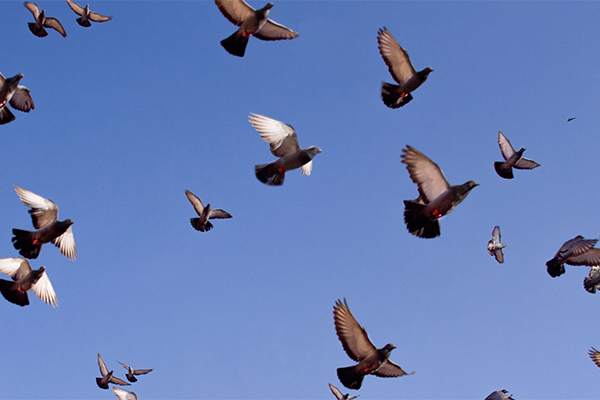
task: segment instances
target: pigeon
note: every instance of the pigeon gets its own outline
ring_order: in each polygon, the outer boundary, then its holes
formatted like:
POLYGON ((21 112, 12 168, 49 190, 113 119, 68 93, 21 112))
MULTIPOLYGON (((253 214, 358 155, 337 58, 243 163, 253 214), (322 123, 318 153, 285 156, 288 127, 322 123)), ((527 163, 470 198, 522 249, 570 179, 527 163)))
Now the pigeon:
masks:
POLYGON ((46 272, 43 266, 36 270, 32 269, 27 259, 18 257, 0 259, 0 272, 4 273, 12 277, 13 282, 0 279, 0 291, 7 301, 22 306, 30 305, 27 292, 31 290, 42 300, 46 303, 54 307, 58 305, 56 294, 46 272))
POLYGON ((584 289, 593 295, 597 290, 600 290, 600 266, 592 266, 590 270, 589 277, 585 278, 583 283, 584 285, 584 289))
POLYGON ((134 369, 127 365, 123 363, 119 362, 124 368, 128 370, 126 376, 129 382, 136 382, 137 380, 138 379, 134 376, 136 375, 140 375, 147 374, 152 371, 154 370, 152 369, 134 369))
POLYGON ((506 179, 513 179, 514 175, 513 174, 512 168, 530 170, 539 167, 541 164, 531 160, 522 157, 526 148, 522 148, 516 153, 510 142, 500 130, 498 133, 498 142, 502 156, 505 160, 505 162, 494 162, 494 168, 499 176, 506 179))
POLYGON ((229 37, 221 41, 221 45, 231 54, 240 57, 244 57, 249 38, 253 35, 262 40, 271 41, 275 40, 292 39, 298 36, 298 33, 291 30, 283 25, 279 24, 268 18, 269 12, 274 5, 273 3, 268 3, 261 9, 255 10, 242 0, 215 0, 215 3, 226 18, 232 23, 241 27, 229 37))
POLYGON ((83 27, 90 27, 91 25, 90 21, 96 22, 100 23, 110 21, 112 17, 103 15, 90 11, 89 4, 86 4, 85 8, 70 0, 66 0, 69 6, 80 18, 75 19, 79 25, 83 27))
POLYGON ((494 256, 498 263, 504 263, 504 259, 503 255, 502 248, 506 247, 506 245, 501 243, 501 239, 500 228, 499 226, 494 226, 492 234, 492 239, 488 242, 487 249, 490 256, 494 256))
POLYGON ((438 219, 450 213, 457 205, 461 203, 472 189, 480 184, 473 181, 469 181, 461 185, 450 186, 438 165, 432 161, 422 153, 409 145, 403 150, 402 161, 407 165, 407 169, 413 182, 417 184, 420 197, 414 200, 405 200, 404 220, 410 233, 421 238, 434 238, 440 235, 440 228, 438 219))
POLYGON ((592 346, 590 351, 589 349, 589 353, 588 353, 590 357, 597 366, 600 367, 600 352, 593 347, 592 346))
POLYGON ((268 185, 275 186, 279 186, 283 184, 286 171, 301 168, 303 174, 310 175, 312 168, 312 160, 315 155, 322 152, 318 147, 314 146, 305 149, 301 149, 297 140, 297 135, 293 127, 271 118, 256 114, 251 113, 249 117, 249 121, 258 132, 263 140, 270 144, 271 153, 280 159, 276 161, 268 164, 256 165, 255 170, 256 177, 262 182, 268 185))
POLYGON ((568 118, 567 122, 570 122, 576 119, 576 117, 570 117, 572 118, 568 118))
POLYGON ((60 33, 65 39, 67 35, 64 28, 59 21, 55 18, 45 16, 45 10, 40 11, 39 5, 31 2, 25 2, 24 5, 33 15, 37 22, 32 23, 28 23, 29 29, 35 36, 40 37, 46 37, 48 34, 44 27, 53 29, 60 33))
POLYGON ((492 392, 491 394, 487 396, 484 400, 515 400, 514 398, 509 395, 508 396, 508 391, 504 389, 501 390, 492 392))
POLYGON ((389 356, 392 350, 396 348, 393 344, 388 343, 382 349, 377 349, 370 340, 364 328, 360 326, 350 311, 345 298, 343 303, 338 299, 334 307, 334 322, 337 335, 345 351, 351 359, 359 363, 356 365, 337 369, 337 375, 343 385, 350 389, 360 389, 365 375, 370 374, 380 377, 395 377, 408 375, 401 367, 389 360, 389 356))
POLYGON ((32 259, 37 258, 43 244, 51 242, 60 249, 60 252, 70 260, 75 260, 77 256, 76 248, 72 228, 73 222, 69 219, 62 221, 58 221, 58 208, 55 203, 23 188, 13 185, 23 204, 32 208, 28 211, 31 214, 33 225, 37 231, 28 231, 17 229, 12 230, 14 236, 12 239, 14 246, 22 256, 32 259))
POLYGON ((99 353, 98 354, 98 363, 102 377, 100 378, 97 377, 96 380, 98 386, 103 389, 109 389, 108 384, 109 382, 114 384, 123 386, 126 385, 130 385, 130 383, 120 379, 113 376, 114 370, 112 370, 109 372, 104 362, 99 353))
POLYGON ((348 394, 342 394, 340 390, 336 387, 329 383, 329 387, 332 392, 336 398, 338 400, 352 400, 358 397, 358 395, 356 396, 351 396, 348 394))
POLYGON ((34 103, 30 95, 29 89, 23 86, 19 85, 20 80, 25 76, 21 73, 20 73, 10 78, 5 78, 0 72, 0 125, 6 124, 16 119, 15 117, 8 107, 9 103, 13 108, 26 113, 35 108, 34 103))
POLYGON ((112 388, 115 394, 119 400, 136 400, 138 399, 137 395, 133 392, 130 392, 126 390, 113 386, 112 388))
POLYGON ((214 226, 207 220, 212 219, 227 219, 233 217, 228 213, 221 209, 211 209, 208 203, 205 207, 201 200, 194 194, 186 189, 185 194, 199 216, 199 218, 191 218, 190 221, 192 226, 197 230, 203 232, 211 230, 214 226))
POLYGON ((554 257, 546 263, 548 274, 552 277, 557 277, 565 273, 564 263, 577 266, 577 265, 596 266, 600 265, 600 249, 593 247, 598 241, 598 239, 584 239, 580 234, 574 238, 569 240, 563 244, 554 257))
POLYGON ((378 31, 378 45, 381 56, 388 67, 390 73, 398 85, 382 82, 381 96, 385 106, 395 109, 403 106, 410 102, 413 98, 411 94, 414 91, 426 81, 429 75, 433 70, 428 67, 417 73, 410 61, 408 54, 398 43, 388 30, 384 27, 378 31))

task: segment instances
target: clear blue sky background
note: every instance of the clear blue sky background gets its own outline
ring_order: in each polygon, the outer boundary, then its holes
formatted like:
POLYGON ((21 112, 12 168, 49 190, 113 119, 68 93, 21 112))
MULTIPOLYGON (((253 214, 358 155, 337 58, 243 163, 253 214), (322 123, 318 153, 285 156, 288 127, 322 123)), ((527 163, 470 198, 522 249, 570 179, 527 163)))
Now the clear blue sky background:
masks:
POLYGON ((72 218, 79 259, 72 263, 47 244, 32 267, 46 266, 61 304, 55 310, 30 294, 31 306, 21 308, 0 299, 2 399, 112 399, 114 394, 96 387, 98 351, 120 378, 126 372, 116 361, 156 370, 129 387, 142 399, 332 399, 327 382, 340 386, 335 368, 351 364, 335 334, 331 309, 336 299, 346 297, 351 310, 376 345, 396 344, 391 359, 415 376, 392 379, 366 377, 360 399, 482 399, 495 390, 506 388, 518 399, 597 399, 600 371, 586 355, 590 346, 600 347, 600 298, 582 290, 586 267, 567 267, 567 274, 552 280, 544 267, 563 242, 579 234, 592 239, 600 234, 598 207, 600 40, 599 2, 279 1, 271 11, 271 18, 301 33, 296 40, 269 43, 252 38, 243 60, 228 54, 218 43, 235 30, 211 1, 116 1, 91 3, 92 10, 115 17, 111 22, 81 29, 65 1, 47 1, 38 3, 66 26, 67 40, 52 30, 43 40, 32 35, 26 25, 34 19, 19 0, 1 2, 0 27, 3 43, 0 71, 7 77, 22 72, 37 107, 28 115, 15 110, 16 121, 0 127, 2 149, 0 257, 18 256, 11 243, 11 228, 29 229, 32 221, 12 188, 14 183, 57 202, 61 219, 72 218), (442 236, 434 240, 417 239, 405 231, 402 200, 418 196, 399 155, 408 143, 439 164, 451 184, 474 180, 481 184, 441 224, 442 236), (246 120, 250 111, 293 124, 302 147, 320 146, 310 178, 291 171, 280 189, 263 185, 254 176, 254 164, 273 161, 267 145, 246 120), (417 70, 430 66, 434 71, 405 108, 390 110, 380 100, 380 83, 392 80, 377 48, 376 33, 384 25, 407 50, 417 70), (495 175, 492 163, 501 159, 497 143, 498 129, 543 167, 533 171, 517 171, 512 182, 495 175), (209 233, 196 232, 188 223, 194 212, 184 194, 185 188, 234 216, 232 220, 217 220, 209 233), (499 265, 485 251, 494 224, 502 227, 506 263, 499 265))

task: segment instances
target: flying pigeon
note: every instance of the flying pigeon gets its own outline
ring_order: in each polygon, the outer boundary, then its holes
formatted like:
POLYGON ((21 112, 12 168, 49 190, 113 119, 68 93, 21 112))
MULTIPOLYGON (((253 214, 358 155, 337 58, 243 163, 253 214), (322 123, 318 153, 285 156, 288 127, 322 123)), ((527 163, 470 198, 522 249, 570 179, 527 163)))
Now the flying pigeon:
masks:
POLYGON ((120 388, 113 386, 112 388, 115 394, 119 400, 136 400, 138 399, 137 395, 133 392, 130 392, 120 388))
POLYGON ((322 152, 318 147, 314 146, 305 149, 301 149, 297 140, 297 135, 293 127, 271 118, 256 114, 249 115, 249 121, 258 132, 263 140, 270 144, 271 153, 276 157, 280 157, 277 161, 267 164, 259 165, 255 165, 255 173, 257 178, 262 182, 268 185, 277 186, 282 186, 286 171, 301 168, 303 174, 310 175, 312 168, 312 160, 315 155, 322 152))
POLYGON ((20 80, 25 76, 21 73, 20 73, 10 78, 5 78, 0 72, 0 125, 6 124, 14 120, 15 117, 8 107, 9 103, 13 108, 26 113, 35 108, 33 101, 30 95, 30 91, 26 87, 19 85, 20 80))
POLYGON ((211 209, 208 203, 205 207, 201 200, 194 194, 186 189, 185 194, 199 216, 199 218, 191 218, 190 221, 192 226, 197 230, 203 232, 209 231, 214 226, 207 220, 212 219, 227 219, 233 217, 228 213, 221 209, 211 209))
POLYGON ((268 18, 269 12, 274 5, 273 3, 268 3, 261 9, 255 10, 242 0, 215 0, 215 3, 226 18, 232 23, 241 27, 229 37, 221 41, 221 45, 231 54, 243 58, 249 38, 253 35, 262 40, 271 41, 275 40, 292 39, 298 36, 298 33, 291 30, 283 25, 279 24, 268 18))
POLYGON ((358 397, 359 396, 351 396, 348 394, 342 394, 340 390, 336 387, 331 384, 329 384, 329 387, 332 392, 336 398, 338 400, 352 400, 358 397))
POLYGON ((487 249, 490 256, 494 256, 498 263, 503 263, 504 259, 503 255, 502 248, 506 247, 506 245, 501 243, 501 239, 500 228, 499 226, 495 226, 492 233, 492 239, 488 242, 487 249))
POLYGON ((522 157, 525 150, 525 147, 516 152, 507 138, 499 130, 498 135, 498 142, 502 156, 505 160, 505 162, 494 162, 494 168, 499 176, 506 179, 513 179, 514 175, 513 174, 512 168, 524 170, 522 169, 530 170, 539 167, 541 164, 522 157))
POLYGON ((501 389, 503 390, 493 392, 484 399, 485 400, 515 400, 514 398, 509 395, 508 396, 508 391, 504 389, 501 389))
POLYGON ((43 266, 36 270, 32 269, 27 259, 18 257, 0 259, 0 272, 4 273, 12 277, 13 282, 0 279, 0 291, 7 301, 22 306, 30 305, 27 292, 31 290, 42 300, 46 303, 55 307, 58 305, 56 294, 46 272, 43 266))
POLYGON ((108 21, 112 19, 112 17, 103 15, 90 11, 89 4, 86 4, 85 8, 70 0, 66 0, 69 6, 80 18, 75 19, 79 25, 83 27, 90 27, 91 25, 90 21, 102 23, 108 21))
POLYGON ((590 270, 589 277, 584 278, 584 289, 593 295, 597 290, 600 290, 600 266, 592 266, 590 270))
POLYGON ((140 375, 147 374, 152 371, 154 370, 152 369, 134 369, 131 367, 123 363, 119 362, 124 368, 128 370, 126 376, 129 382, 136 382, 137 380, 138 379, 134 376, 136 375, 140 375))
POLYGON ((122 386, 126 385, 130 385, 130 383, 120 379, 113 376, 114 370, 108 371, 105 363, 101 357, 98 352, 98 363, 102 377, 98 378, 97 376, 96 381, 98 386, 103 389, 108 389, 108 382, 122 386))
POLYGON ((554 257, 546 263, 547 267, 547 271, 551 277, 557 277, 565 273, 564 263, 577 266, 579 265, 594 266, 600 265, 600 249, 594 248, 594 246, 598 241, 598 239, 585 239, 580 235, 564 243, 554 257))
POLYGON ((569 122, 576 119, 576 117, 570 117, 572 118, 568 118, 567 122, 569 122))
POLYGON ((32 208, 28 212, 31 214, 33 225, 37 231, 29 231, 14 229, 12 231, 15 236, 12 239, 14 246, 22 256, 32 259, 37 258, 43 244, 51 242, 60 249, 60 252, 70 260, 75 260, 77 256, 76 248, 72 228, 73 222, 69 219, 62 221, 58 221, 58 208, 55 203, 23 188, 13 185, 23 204, 32 208))
POLYGON ((409 145, 403 151, 402 162, 406 164, 410 176, 413 182, 417 184, 420 197, 414 200, 405 200, 404 220, 410 233, 421 238, 434 238, 440 235, 440 228, 438 219, 450 213, 457 205, 461 203, 472 189, 479 185, 473 181, 469 181, 461 185, 450 186, 438 165, 432 161, 422 153, 409 145))
POLYGON ((59 21, 55 18, 45 16, 45 10, 40 11, 39 5, 31 2, 25 2, 24 5, 33 15, 37 22, 32 23, 28 23, 29 28, 32 33, 36 36, 41 37, 46 37, 48 34, 44 27, 53 29, 60 33, 65 39, 67 35, 64 28, 59 21))
POLYGON ((398 85, 382 82, 381 97, 386 106, 395 109, 403 106, 410 102, 413 98, 411 93, 424 83, 433 70, 428 67, 417 73, 410 61, 408 54, 398 43, 388 30, 384 27, 378 31, 378 41, 380 54, 388 67, 390 73, 398 85))
POLYGON ((389 356, 392 350, 396 348, 393 344, 388 343, 382 349, 377 349, 370 340, 364 328, 360 326, 350 311, 344 298, 344 304, 338 299, 334 307, 334 322, 337 335, 345 351, 351 359, 359 363, 353 366, 337 369, 337 375, 343 385, 350 389, 360 389, 365 375, 370 374, 380 377, 395 377, 408 375, 405 371, 396 364, 389 360, 389 356))

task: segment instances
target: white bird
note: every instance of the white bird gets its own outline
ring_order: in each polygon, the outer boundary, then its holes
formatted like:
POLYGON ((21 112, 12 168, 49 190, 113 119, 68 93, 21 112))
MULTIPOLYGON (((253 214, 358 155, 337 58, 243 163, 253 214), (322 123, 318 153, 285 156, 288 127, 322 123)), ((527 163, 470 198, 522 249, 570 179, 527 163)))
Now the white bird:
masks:
POLYGON ((55 307, 58 305, 56 294, 45 270, 43 266, 37 270, 32 269, 27 259, 20 257, 13 257, 11 258, 4 258, 0 259, 0 272, 4 273, 12 277, 14 282, 0 279, 0 291, 5 298, 10 302, 21 306, 25 306, 29 304, 28 291, 33 290, 38 297, 46 303, 55 307))

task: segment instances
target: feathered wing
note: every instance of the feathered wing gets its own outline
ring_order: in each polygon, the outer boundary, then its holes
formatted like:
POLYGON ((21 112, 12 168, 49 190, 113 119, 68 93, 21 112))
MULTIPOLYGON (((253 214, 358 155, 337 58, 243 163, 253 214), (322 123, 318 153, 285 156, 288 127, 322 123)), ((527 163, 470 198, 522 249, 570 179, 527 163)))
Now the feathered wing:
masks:
POLYGON ((24 205, 31 208, 30 212, 33 224, 36 229, 39 229, 47 225, 56 221, 58 217, 58 208, 56 204, 50 200, 44 198, 28 190, 21 188, 16 185, 13 185, 19 197, 24 205))
POLYGON ((40 278, 32 288, 32 289, 37 296, 46 303, 54 307, 58 306, 58 302, 56 294, 45 270, 40 278))
POLYGON ((498 249, 494 251, 495 260, 496 259, 498 263, 504 263, 504 258, 502 249, 498 249))
POLYGON ((589 349, 589 355, 590 357, 597 366, 600 367, 600 352, 593 347, 592 346, 590 351, 589 349))
POLYGON ((311 174, 313 163, 312 165, 312 160, 302 166, 301 168, 302 174, 309 176, 311 174))
POLYGON ((349 357, 355 361, 359 361, 374 354, 377 350, 368 337, 365 329, 361 327, 353 316, 348 307, 345 298, 343 303, 337 299, 334 309, 334 322, 337 335, 349 357))
POLYGON ((259 31, 254 34, 254 36, 262 40, 269 41, 279 40, 292 39, 298 36, 298 33, 280 24, 268 19, 259 31))
POLYGON ((20 111, 24 112, 28 112, 36 107, 30 95, 30 91, 26 87, 19 85, 13 95, 9 103, 14 108, 20 111))
POLYGON ((496 244, 501 244, 501 237, 500 230, 499 226, 494 226, 492 234, 493 244, 498 245, 496 244))
POLYGON ((70 260, 74 260, 77 258, 77 254, 72 227, 73 226, 69 226, 69 228, 61 235, 52 240, 52 243, 60 249, 60 252, 70 260))
POLYGON ((242 0, 215 0, 215 3, 224 16, 232 23, 239 26, 247 19, 254 15, 255 11, 252 7, 242 0))
POLYGON ((259 133, 262 139, 269 143, 272 154, 278 157, 282 157, 286 155, 294 153, 301 150, 297 140, 297 136, 293 127, 274 119, 261 115, 251 113, 249 117, 249 121, 252 125, 259 133))
POLYGON ((25 2, 24 5, 33 15, 36 19, 37 21, 37 18, 41 12, 39 7, 37 4, 30 2, 25 2))
POLYGON ((66 0, 66 1, 69 6, 77 15, 82 16, 84 15, 84 8, 82 7, 76 3, 70 0, 66 0))
POLYGON ((88 17, 91 21, 100 23, 105 22, 112 20, 112 17, 110 16, 106 16, 95 12, 91 12, 91 10, 88 17))
POLYGON ((555 258, 559 258, 563 259, 568 258, 575 258, 589 251, 597 243, 598 239, 584 239, 580 234, 574 238, 569 240, 563 244, 557 253, 556 252, 555 258))
POLYGON ((407 164, 407 169, 413 182, 418 185, 420 196, 426 203, 430 203, 450 187, 441 170, 437 164, 432 161, 422 153, 416 149, 407 145, 407 148, 402 150, 404 153, 401 157, 403 163, 407 164))
POLYGON ((192 205, 194 209, 199 216, 201 216, 205 208, 201 200, 194 194, 190 191, 186 189, 185 193, 188 199, 192 205))
POLYGON ((20 257, 12 257, 10 258, 4 258, 0 259, 0 272, 10 276, 16 281, 24 277, 31 271, 31 267, 27 259, 20 257))
POLYGON ((593 266, 600 265, 600 249, 596 248, 593 248, 588 251, 578 256, 574 257, 570 257, 564 262, 567 264, 576 266, 580 265, 593 266))
POLYGON ((114 376, 111 376, 110 382, 114 384, 120 385, 122 386, 129 385, 131 384, 127 382, 114 376))
POLYGON ((98 363, 101 375, 104 377, 104 376, 108 375, 109 372, 107 368, 105 363, 99 353, 98 354, 98 363))
POLYGON ((142 375, 147 374, 153 371, 153 369, 135 369, 133 371, 135 375, 142 375))
POLYGON ((515 151, 509 140, 504 135, 500 130, 498 133, 498 142, 501 153, 504 159, 507 160, 515 153, 515 151))
POLYGON ((231 214, 221 209, 211 209, 210 212, 208 219, 225 219, 232 218, 231 214))
POLYGON ((113 386, 112 388, 115 394, 119 400, 138 400, 137 396, 134 392, 130 392, 123 389, 119 388, 113 386))
POLYGON ((67 37, 66 31, 60 22, 55 18, 51 17, 47 17, 44 22, 44 26, 47 27, 51 28, 59 32, 63 37, 67 37))
POLYGON ((329 384, 329 387, 331 391, 336 398, 338 400, 344 400, 344 396, 339 389, 331 384, 329 384))
POLYGON ((514 168, 522 170, 530 170, 538 167, 542 165, 532 160, 526 158, 522 158, 512 167, 514 168))
POLYGON ((387 360, 381 367, 374 372, 374 375, 381 377, 396 377, 406 375, 412 375, 416 372, 413 372, 409 374, 403 370, 400 366, 389 360, 387 360))
POLYGON ((399 84, 401 84, 407 80, 413 75, 417 73, 416 72, 410 61, 408 54, 398 43, 388 30, 384 27, 378 31, 378 41, 380 54, 388 67, 390 73, 395 81, 399 84))

